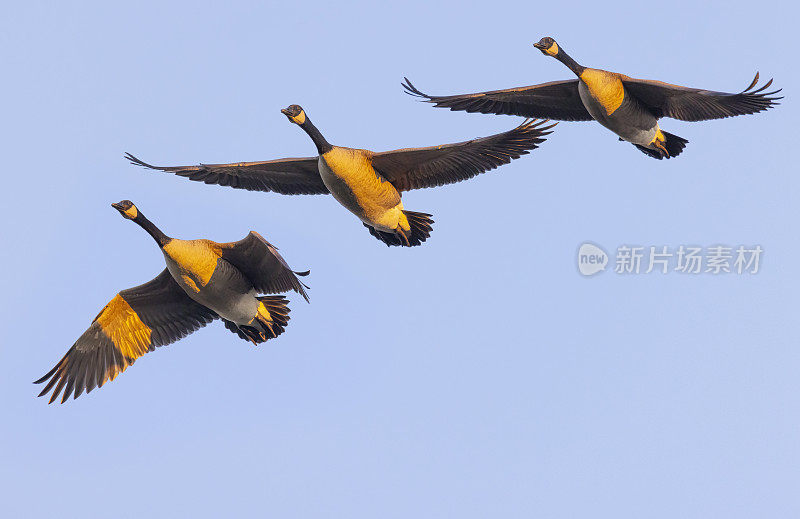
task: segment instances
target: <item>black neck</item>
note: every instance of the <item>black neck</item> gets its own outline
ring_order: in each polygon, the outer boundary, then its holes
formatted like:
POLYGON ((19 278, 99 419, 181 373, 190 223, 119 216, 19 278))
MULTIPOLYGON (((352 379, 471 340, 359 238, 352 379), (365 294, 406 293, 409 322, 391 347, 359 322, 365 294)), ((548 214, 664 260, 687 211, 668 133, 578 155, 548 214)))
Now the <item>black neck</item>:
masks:
POLYGON ((318 154, 321 155, 331 150, 332 146, 328 143, 321 133, 306 116, 305 121, 300 126, 309 136, 317 147, 318 154))
POLYGON ((559 48, 558 54, 554 57, 560 61, 578 76, 582 74, 585 69, 586 68, 580 65, 565 52, 559 48))
POLYGON ((160 247, 164 246, 172 239, 167 236, 154 224, 143 215, 140 212, 134 220, 134 221, 146 231, 150 234, 160 247))

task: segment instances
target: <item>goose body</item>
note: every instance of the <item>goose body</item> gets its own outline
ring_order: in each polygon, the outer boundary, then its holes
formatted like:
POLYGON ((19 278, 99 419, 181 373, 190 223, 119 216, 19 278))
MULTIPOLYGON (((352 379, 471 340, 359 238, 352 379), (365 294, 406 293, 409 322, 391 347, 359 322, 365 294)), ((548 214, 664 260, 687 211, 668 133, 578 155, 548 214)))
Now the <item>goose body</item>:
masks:
POLYGON ((126 200, 112 205, 127 219, 133 220, 152 236, 163 253, 166 267, 156 278, 139 286, 120 291, 101 311, 87 329, 57 364, 36 383, 48 382, 38 396, 43 396, 52 390, 51 403, 61 395, 63 404, 71 394, 75 398, 115 378, 143 355, 157 347, 172 343, 217 319, 222 319, 227 329, 255 344, 274 338, 283 333, 289 319, 288 301, 282 296, 258 296, 258 293, 277 293, 294 290, 308 300, 304 287, 296 276, 308 274, 293 272, 274 247, 254 231, 238 242, 219 243, 204 239, 182 240, 169 237, 143 216, 132 202, 126 200))
POLYGON ((649 147, 659 136, 660 129, 658 123, 658 119, 647 111, 636 99, 627 94, 619 75, 608 71, 596 69, 585 69, 581 74, 577 85, 580 99, 586 109, 593 119, 619 136, 622 140, 643 146, 649 147))
POLYGON ((544 54, 555 58, 572 71, 577 79, 551 82, 536 85, 468 94, 433 96, 420 92, 406 77, 403 86, 409 94, 422 98, 438 107, 490 114, 513 115, 571 121, 596 121, 649 156, 658 159, 675 157, 686 147, 687 140, 661 130, 658 121, 661 117, 669 117, 685 121, 698 121, 758 113, 777 105, 780 98, 773 96, 781 90, 767 91, 773 80, 756 89, 758 74, 747 88, 738 93, 728 93, 681 86, 658 81, 635 79, 619 73, 584 67, 571 58, 552 38, 547 37, 533 45, 544 54))
POLYGON ((405 232, 410 231, 410 226, 403 212, 403 206, 400 194, 395 187, 378 173, 372 164, 369 150, 335 147, 319 156, 319 172, 324 184, 338 202, 358 217, 363 223, 383 232, 391 233, 398 229, 405 232))
POLYGON ((152 166, 127 153, 126 158, 136 165, 172 173, 209 184, 214 183, 241 189, 278 192, 284 194, 331 194, 343 206, 361 220, 370 233, 388 246, 417 246, 427 240, 432 230, 431 214, 405 210, 402 201, 402 192, 413 189, 433 187, 465 180, 508 163, 528 153, 544 141, 552 126, 542 126, 546 121, 528 121, 507 132, 457 143, 421 148, 410 148, 381 152, 330 145, 299 105, 291 105, 280 111, 293 123, 301 127, 316 146, 318 155, 314 157, 281 159, 269 161, 189 166, 152 166))
POLYGON ((210 309, 227 321, 244 326, 252 324, 258 315, 259 311, 269 313, 257 298, 257 293, 252 285, 238 269, 221 257, 221 249, 209 240, 186 240, 172 239, 162 250, 168 270, 177 283, 190 298, 210 309))

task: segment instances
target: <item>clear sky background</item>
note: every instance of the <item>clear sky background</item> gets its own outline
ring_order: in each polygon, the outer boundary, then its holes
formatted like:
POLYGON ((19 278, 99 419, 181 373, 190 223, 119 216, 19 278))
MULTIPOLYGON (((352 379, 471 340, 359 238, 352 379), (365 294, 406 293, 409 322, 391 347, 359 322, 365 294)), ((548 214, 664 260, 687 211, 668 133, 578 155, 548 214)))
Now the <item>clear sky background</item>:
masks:
POLYGON ((2 120, 2 334, 0 346, 0 514, 4 517, 504 517, 784 518, 800 516, 800 352, 797 329, 798 231, 796 8, 786 1, 763 9, 749 1, 593 4, 525 1, 482 4, 282 2, 152 2, 16 3, 6 6, 0 25, 2 120), (520 118, 453 113, 417 102, 399 88, 404 75, 432 94, 473 92, 569 78, 571 72, 530 45, 550 34, 582 64, 642 77, 717 90, 739 92, 759 69, 789 96, 778 109, 754 116, 702 123, 663 120, 663 128, 691 141, 679 159, 653 161, 595 123, 563 123, 540 149, 508 166, 461 184, 404 194, 406 209, 433 213, 436 222, 430 241, 414 249, 386 248, 329 196, 292 197, 209 186, 130 166, 121 156, 126 150, 156 164, 240 161, 314 155, 312 142, 278 110, 299 103, 332 143, 377 150, 448 143, 511 129, 520 118), (256 349, 217 323, 141 359, 117 380, 64 406, 47 405, 31 382, 50 369, 116 292, 151 279, 165 267, 160 253, 143 230, 121 218, 108 204, 129 197, 169 235, 231 242, 256 229, 278 246, 292 267, 311 270, 311 305, 292 294, 292 319, 285 335, 256 349), (586 239, 613 251, 619 245, 761 245, 765 252, 758 275, 578 275, 575 255, 586 239))

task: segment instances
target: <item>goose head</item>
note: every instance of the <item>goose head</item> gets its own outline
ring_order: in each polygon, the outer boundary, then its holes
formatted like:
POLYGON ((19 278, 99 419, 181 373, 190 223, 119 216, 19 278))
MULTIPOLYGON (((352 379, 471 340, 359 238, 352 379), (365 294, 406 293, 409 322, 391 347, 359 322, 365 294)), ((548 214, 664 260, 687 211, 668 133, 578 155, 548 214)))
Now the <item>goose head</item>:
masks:
POLYGON ((286 115, 290 122, 298 125, 302 125, 306 120, 306 116, 304 111, 300 105, 293 104, 280 111, 285 115, 286 115))
POLYGON ((136 206, 129 200, 124 200, 117 203, 110 204, 114 209, 118 210, 123 217, 130 220, 135 220, 139 216, 139 212, 136 206))
POLYGON ((543 54, 555 57, 559 54, 559 46, 553 38, 548 36, 543 38, 538 42, 533 44, 533 46, 540 50, 543 54))

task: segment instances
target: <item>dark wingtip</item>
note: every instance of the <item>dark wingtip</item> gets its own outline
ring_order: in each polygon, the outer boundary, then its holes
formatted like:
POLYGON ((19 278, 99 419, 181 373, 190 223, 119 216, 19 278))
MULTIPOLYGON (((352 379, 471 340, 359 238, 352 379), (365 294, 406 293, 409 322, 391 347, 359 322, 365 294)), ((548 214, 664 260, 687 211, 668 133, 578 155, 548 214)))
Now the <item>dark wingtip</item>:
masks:
POLYGON ((52 377, 58 368, 60 363, 55 366, 47 373, 44 376, 37 380, 32 383, 36 384, 40 384, 46 381, 52 377))
POLYGON ((760 77, 758 71, 750 84, 741 92, 742 94, 755 95, 759 97, 766 98, 775 94, 783 90, 781 89, 783 88, 768 92, 763 92, 767 89, 773 84, 774 78, 770 78, 766 83, 757 89, 753 90, 756 87, 760 77))
POLYGON ((754 78, 748 87, 743 90, 743 94, 747 92, 756 85, 759 79, 759 72, 757 71, 754 78))
POLYGON ((406 94, 416 97, 423 98, 424 101, 429 101, 431 97, 423 93, 414 86, 408 78, 404 76, 404 83, 400 83, 403 87, 406 94))
POLYGON ((304 298, 306 302, 310 304, 310 298, 307 293, 306 289, 310 290, 310 287, 304 283, 298 281, 301 286, 299 290, 296 291, 304 298))
MULTIPOLYGON (((298 285, 295 285, 294 290, 298 293, 305 299, 307 303, 310 303, 310 299, 306 291, 306 289, 310 290, 310 286, 299 280, 300 279, 294 278, 298 285)), ((310 275, 310 270, 300 272, 292 271, 296 276, 300 276, 302 277, 310 275)))
POLYGON ((131 162, 132 164, 150 169, 159 169, 158 167, 147 163, 136 157, 127 151, 124 155, 124 158, 131 162))

